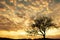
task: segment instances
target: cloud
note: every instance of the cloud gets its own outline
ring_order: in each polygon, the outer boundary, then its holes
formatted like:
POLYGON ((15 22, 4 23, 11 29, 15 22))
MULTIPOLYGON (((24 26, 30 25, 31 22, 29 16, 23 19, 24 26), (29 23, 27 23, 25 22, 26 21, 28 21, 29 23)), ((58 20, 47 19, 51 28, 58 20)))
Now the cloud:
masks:
MULTIPOLYGON (((1 30, 15 30, 15 29, 18 29, 21 28, 22 25, 24 27, 25 24, 23 23, 26 22, 28 20, 28 22, 31 22, 29 20, 32 20, 38 16, 41 16, 41 15, 47 15, 49 18, 50 16, 52 17, 55 16, 54 18, 58 17, 58 14, 60 16, 60 15, 57 10, 59 10, 60 7, 58 7, 58 6, 54 5, 53 6, 49 6, 49 3, 47 1, 40 0, 39 2, 38 0, 31 0, 31 1, 30 0, 29 1, 27 0, 27 1, 22 0, 18 3, 18 5, 15 7, 15 6, 12 7, 12 6, 7 5, 9 9, 10 8, 10 11, 9 11, 6 9, 6 12, 5 12, 6 14, 4 14, 4 17, 3 16, 1 17, 0 15, 0 20, 4 20, 4 22, 1 22, 0 27, 1 30), (9 19, 7 20, 7 18, 9 19), (16 26, 16 24, 18 25, 16 26), (57 16, 54 15, 57 15, 57 16), (15 8, 17 8, 15 9, 15 8), (51 12, 51 11, 53 11, 51 12), (5 18, 3 19, 3 18, 5 18), (2 24, 2 26, 1 25, 2 24), (3 24, 5 24, 3 25, 3 24), (56 6, 56 7, 55 6, 56 6), (14 9, 13 9, 14 8, 14 9), (3 18, 2 18, 3 17, 3 18), (5 22, 5 23, 4 23, 5 22), (23 25, 24 24, 24 25, 23 25), (5 26, 6 25, 6 26, 5 26)), ((0 13, 1 15, 2 13, 0 13)))
POLYGON ((8 30, 6 31, 13 29, 15 25, 14 24, 14 23, 7 18, 5 17, 0 15, 0 30, 8 30))

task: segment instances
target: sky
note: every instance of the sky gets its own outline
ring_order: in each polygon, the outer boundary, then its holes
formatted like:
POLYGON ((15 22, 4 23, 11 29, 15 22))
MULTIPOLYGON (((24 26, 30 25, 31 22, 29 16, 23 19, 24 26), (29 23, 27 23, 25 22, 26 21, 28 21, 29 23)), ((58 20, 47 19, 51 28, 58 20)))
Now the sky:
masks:
MULTIPOLYGON (((26 32, 24 31, 28 30, 32 30, 31 25, 31 24, 35 22, 33 20, 39 17, 40 16, 44 15, 45 16, 50 17, 54 19, 53 22, 57 24, 58 27, 59 25, 59 28, 57 29, 52 28, 52 29, 49 30, 45 33, 47 33, 47 37, 50 38, 59 38, 60 37, 60 0, 17 0, 18 2, 12 0, 8 1, 10 0, 7 0, 3 1, 5 0, 0 0, 0 37, 7 37, 7 35, 10 36, 9 34, 13 34, 17 35, 18 36, 19 35, 21 35, 25 33, 26 35, 26 32), (7 34, 5 34, 6 32, 7 34), (22 30, 22 31, 21 32, 21 30, 22 30), (19 33, 20 34, 18 34, 18 33, 19 33), (4 35, 3 36, 3 34, 4 34, 4 35)), ((9 37, 12 38, 14 37, 9 37)), ((15 35, 11 35, 13 36, 15 35)), ((18 38, 19 37, 17 37, 17 38, 18 38)))

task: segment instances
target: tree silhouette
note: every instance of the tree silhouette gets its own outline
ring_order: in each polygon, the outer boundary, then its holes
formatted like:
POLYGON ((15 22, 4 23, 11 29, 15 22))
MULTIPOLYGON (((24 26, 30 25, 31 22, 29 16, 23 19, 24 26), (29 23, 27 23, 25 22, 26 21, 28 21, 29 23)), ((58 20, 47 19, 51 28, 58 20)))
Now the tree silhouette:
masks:
POLYGON ((52 20, 54 19, 44 16, 41 17, 34 20, 35 24, 32 24, 33 29, 34 28, 37 27, 42 34, 44 39, 45 39, 46 31, 47 30, 51 27, 56 27, 54 23, 52 23, 52 20))

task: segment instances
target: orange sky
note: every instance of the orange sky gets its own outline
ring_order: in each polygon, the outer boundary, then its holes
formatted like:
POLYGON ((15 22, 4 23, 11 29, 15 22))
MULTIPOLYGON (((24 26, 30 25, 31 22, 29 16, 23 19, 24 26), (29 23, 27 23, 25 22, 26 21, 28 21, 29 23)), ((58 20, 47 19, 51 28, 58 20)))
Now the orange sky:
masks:
MULTIPOLYGON (((60 1, 58 0, 59 1, 55 0, 51 1, 53 0, 46 1, 48 0, 38 0, 32 1, 34 0, 31 0, 27 1, 19 1, 21 2, 16 5, 13 3, 14 6, 9 5, 11 4, 6 4, 6 2, 5 1, 0 3, 0 37, 5 37, 14 38, 12 37, 17 38, 19 38, 18 34, 19 35, 21 36, 22 34, 24 37, 27 33, 26 34, 25 30, 31 30, 31 28, 30 24, 33 23, 33 19, 37 18, 38 16, 45 15, 49 17, 51 17, 55 20, 52 21, 55 23, 60 27, 60 1), (1 8, 4 4, 6 6, 2 8, 1 8), (16 7, 17 5, 17 9, 16 7), (1 6, 1 4, 2 4, 2 5, 1 6), (8 25, 7 26, 7 24, 8 24, 8 25), (29 28, 28 29, 28 27, 29 27, 29 28), (24 34, 25 35, 23 35, 23 34, 24 34)), ((45 37, 52 38, 60 38, 60 28, 58 29, 51 29, 46 32, 47 36, 45 37)), ((42 37, 41 35, 40 37, 42 37)), ((15 1, 15 3, 16 3, 16 2, 15 1)))

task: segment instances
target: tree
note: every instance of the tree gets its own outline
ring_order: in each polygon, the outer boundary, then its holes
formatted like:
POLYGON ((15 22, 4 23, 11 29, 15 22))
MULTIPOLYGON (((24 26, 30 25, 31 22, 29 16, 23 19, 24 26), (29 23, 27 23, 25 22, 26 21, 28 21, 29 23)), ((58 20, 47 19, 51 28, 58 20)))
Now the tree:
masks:
POLYGON ((34 28, 37 27, 42 34, 45 40, 46 30, 47 30, 51 27, 56 27, 54 23, 52 23, 52 20, 54 19, 44 16, 41 17, 34 20, 35 24, 32 24, 33 29, 34 28))

